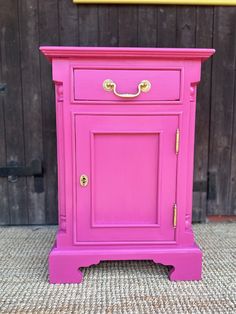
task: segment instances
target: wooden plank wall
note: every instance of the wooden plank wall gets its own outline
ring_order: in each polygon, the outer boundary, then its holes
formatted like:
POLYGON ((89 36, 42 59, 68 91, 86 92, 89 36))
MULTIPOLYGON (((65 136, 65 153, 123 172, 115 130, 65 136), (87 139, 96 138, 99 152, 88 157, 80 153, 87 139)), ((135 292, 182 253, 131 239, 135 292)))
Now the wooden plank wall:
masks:
POLYGON ((45 1, 33 0, 0 0, 0 83, 7 83, 7 92, 0 92, 0 166, 4 167, 13 161, 21 165, 29 165, 32 159, 43 159, 44 171, 40 190, 35 191, 34 181, 33 177, 23 177, 12 183, 5 178, 0 178, 0 224, 51 224, 57 222, 57 177, 54 91, 51 79, 51 67, 37 49, 41 45, 119 46, 166 47, 214 47, 217 51, 215 57, 203 64, 202 79, 198 92, 196 130, 194 216, 194 221, 204 221, 207 214, 214 215, 236 215, 236 91, 236 7, 157 6, 137 5, 77 5, 68 0, 49 0, 45 1))

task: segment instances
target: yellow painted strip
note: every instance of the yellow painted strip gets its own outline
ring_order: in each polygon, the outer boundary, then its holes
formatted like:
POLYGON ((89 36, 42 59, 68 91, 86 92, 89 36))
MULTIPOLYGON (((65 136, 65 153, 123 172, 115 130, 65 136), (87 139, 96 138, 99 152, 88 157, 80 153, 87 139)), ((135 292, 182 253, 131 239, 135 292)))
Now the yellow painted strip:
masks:
POLYGON ((113 4, 168 4, 187 5, 209 5, 230 6, 235 6, 236 4, 236 0, 73 0, 74 3, 92 3, 96 4, 100 3, 113 4))

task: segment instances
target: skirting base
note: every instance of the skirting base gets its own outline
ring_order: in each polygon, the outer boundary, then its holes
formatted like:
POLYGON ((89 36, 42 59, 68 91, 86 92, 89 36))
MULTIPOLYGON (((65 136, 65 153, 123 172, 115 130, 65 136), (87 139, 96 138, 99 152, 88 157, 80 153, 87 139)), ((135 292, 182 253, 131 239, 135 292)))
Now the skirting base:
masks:
POLYGON ((68 250, 54 247, 50 253, 49 258, 49 279, 50 283, 80 283, 82 280, 82 273, 79 268, 82 267, 86 267, 97 264, 101 261, 114 260, 152 260, 156 263, 172 266, 169 273, 169 279, 173 281, 201 280, 202 260, 202 253, 198 246, 195 243, 193 247, 175 248, 135 249, 109 249, 77 250, 68 250))

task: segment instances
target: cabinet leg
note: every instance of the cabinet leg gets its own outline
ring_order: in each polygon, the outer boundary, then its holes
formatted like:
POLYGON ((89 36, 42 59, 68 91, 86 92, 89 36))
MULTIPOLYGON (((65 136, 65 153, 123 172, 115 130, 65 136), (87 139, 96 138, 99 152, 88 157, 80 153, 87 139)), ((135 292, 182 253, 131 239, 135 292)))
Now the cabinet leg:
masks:
POLYGON ((49 282, 54 284, 59 283, 57 284, 64 283, 79 283, 82 281, 83 277, 82 272, 80 271, 78 263, 74 263, 73 260, 69 259, 68 257, 62 256, 56 256, 50 255, 49 260, 49 282))
POLYGON ((62 251, 57 250, 59 249, 53 249, 49 256, 49 282, 53 284, 72 283, 78 283, 82 282, 83 278, 82 271, 78 268, 83 267, 87 267, 100 262, 101 261, 92 256, 88 257, 89 256, 79 256, 78 254, 74 254, 70 252, 69 253, 62 251))
POLYGON ((186 280, 201 280, 202 268, 202 257, 201 255, 193 254, 195 255, 190 255, 187 257, 183 257, 183 261, 182 259, 174 264, 172 269, 171 269, 169 273, 169 277, 171 281, 186 280))
POLYGON ((189 252, 180 252, 170 253, 164 256, 160 256, 160 257, 155 259, 154 262, 159 263, 166 265, 172 266, 169 273, 169 279, 172 281, 184 281, 199 280, 201 279, 202 271, 202 253, 201 251, 198 247, 193 250, 189 250, 189 252))

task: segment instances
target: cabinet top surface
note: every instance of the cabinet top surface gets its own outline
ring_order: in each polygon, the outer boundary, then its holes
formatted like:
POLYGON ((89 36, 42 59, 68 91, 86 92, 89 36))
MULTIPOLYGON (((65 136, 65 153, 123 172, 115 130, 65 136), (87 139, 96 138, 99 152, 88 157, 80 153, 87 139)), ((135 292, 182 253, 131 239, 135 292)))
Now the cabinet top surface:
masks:
POLYGON ((113 47, 76 47, 54 46, 41 46, 40 49, 41 51, 47 58, 50 62, 54 58, 80 58, 84 57, 101 58, 105 57, 107 58, 111 57, 118 58, 147 58, 178 59, 199 59, 203 62, 216 52, 214 49, 183 48, 143 48, 113 47))

